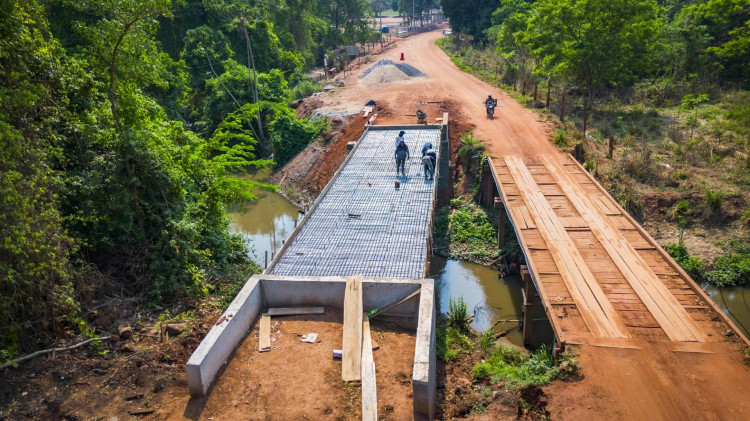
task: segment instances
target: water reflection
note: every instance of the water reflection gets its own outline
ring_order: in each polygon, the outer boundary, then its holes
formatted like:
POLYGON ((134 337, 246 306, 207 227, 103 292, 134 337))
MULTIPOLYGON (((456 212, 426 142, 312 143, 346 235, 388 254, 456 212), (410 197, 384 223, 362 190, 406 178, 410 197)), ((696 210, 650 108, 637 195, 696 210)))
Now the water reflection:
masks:
POLYGON ((702 287, 712 300, 716 303, 718 307, 734 321, 736 325, 748 335, 750 326, 750 292, 747 287, 736 287, 718 288, 709 284, 702 285, 702 287))
MULTIPOLYGON (((522 282, 519 275, 513 274, 500 279, 498 271, 493 268, 467 262, 445 259, 435 256, 431 265, 431 276, 436 279, 439 299, 439 308, 442 313, 447 313, 451 297, 462 297, 467 304, 469 312, 475 314, 471 326, 479 332, 492 328, 496 334, 510 329, 505 336, 511 343, 521 346, 523 341, 520 323, 515 321, 522 319, 522 282)), ((532 339, 532 346, 553 342, 551 327, 545 317, 544 310, 540 306, 534 309, 534 318, 539 319, 534 324, 532 339)))
MULTIPOLYGON (((282 245, 294 229, 296 220, 301 218, 297 207, 280 194, 259 189, 256 194, 260 199, 231 214, 233 222, 232 229, 243 234, 251 243, 251 258, 260 265, 264 266, 266 251, 268 254, 269 263, 272 255, 278 252, 282 245)), ((266 172, 258 172, 251 177, 256 180, 263 182, 268 182, 269 176, 266 172)))

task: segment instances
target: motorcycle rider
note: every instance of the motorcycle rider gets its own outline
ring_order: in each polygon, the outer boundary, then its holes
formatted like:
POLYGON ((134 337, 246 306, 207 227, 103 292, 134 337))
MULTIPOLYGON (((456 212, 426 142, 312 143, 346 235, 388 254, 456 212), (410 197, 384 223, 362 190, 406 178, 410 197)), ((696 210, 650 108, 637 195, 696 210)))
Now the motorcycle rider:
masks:
POLYGON ((488 117, 492 112, 494 115, 494 109, 497 105, 497 99, 492 98, 492 94, 488 94, 488 96, 484 103, 487 111, 487 113, 488 117))

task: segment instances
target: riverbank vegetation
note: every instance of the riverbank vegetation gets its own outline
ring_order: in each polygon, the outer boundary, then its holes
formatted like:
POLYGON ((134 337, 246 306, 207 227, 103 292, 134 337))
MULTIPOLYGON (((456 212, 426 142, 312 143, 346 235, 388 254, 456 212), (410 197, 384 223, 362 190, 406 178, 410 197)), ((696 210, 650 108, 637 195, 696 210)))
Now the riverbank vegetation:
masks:
MULTIPOLYGON (((230 230, 227 208, 235 204, 255 200, 255 188, 271 188, 235 174, 286 162, 326 129, 327 122, 298 119, 289 102, 312 93, 319 87, 304 74, 322 62, 325 55, 334 67, 339 63, 337 47, 369 40, 371 11, 368 1, 296 1, 273 2, 206 0, 121 0, 110 2, 42 1, 0 1, 0 80, 0 338, 1 356, 7 359, 75 333, 98 313, 119 303, 153 309, 198 302, 214 291, 231 290, 259 268, 248 260, 248 244, 230 230)), ((112 330, 114 319, 98 328, 112 330)))
POLYGON ((545 415, 544 405, 537 407, 537 400, 544 393, 536 387, 548 384, 554 380, 578 376, 581 369, 573 345, 553 359, 550 346, 543 346, 531 353, 522 348, 497 340, 492 329, 482 332, 473 331, 469 323, 470 318, 464 299, 450 297, 448 314, 440 318, 437 328, 436 341, 438 359, 444 364, 446 373, 445 388, 445 404, 442 409, 448 416, 458 416, 462 413, 481 413, 490 412, 495 415, 518 407, 518 411, 523 413, 534 412, 545 415), (497 399, 502 405, 493 405, 497 399), (534 391, 529 397, 530 389, 534 391))
POLYGON ((721 286, 750 284, 745 267, 750 254, 740 245, 749 242, 748 220, 750 197, 750 95, 747 84, 749 71, 750 3, 746 0, 665 1, 647 0, 613 2, 542 0, 537 1, 503 0, 499 4, 487 1, 475 9, 462 8, 453 0, 441 1, 455 34, 437 42, 461 69, 508 91, 515 99, 545 115, 558 126, 553 142, 566 151, 579 143, 582 153, 579 158, 612 195, 663 244, 694 277, 721 286), (480 11, 492 7, 489 19, 480 11))

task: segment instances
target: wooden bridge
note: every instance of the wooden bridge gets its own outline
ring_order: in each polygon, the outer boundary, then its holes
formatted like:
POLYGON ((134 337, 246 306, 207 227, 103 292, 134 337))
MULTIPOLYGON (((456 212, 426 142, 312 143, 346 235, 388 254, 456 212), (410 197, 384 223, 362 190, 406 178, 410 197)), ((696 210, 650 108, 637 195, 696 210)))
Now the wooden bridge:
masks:
MULTIPOLYGON (((559 155, 507 156, 491 160, 483 178, 494 182, 485 182, 482 194, 486 204, 494 202, 497 207, 505 209, 517 235, 527 262, 528 272, 523 274, 528 283, 524 291, 525 309, 543 304, 559 344, 597 343, 622 347, 637 340, 668 341, 682 348, 701 349, 701 343, 722 340, 722 335, 716 333, 731 328, 747 342, 735 325, 715 305, 702 290, 633 218, 570 156, 563 158, 559 155)), ((531 330, 531 312, 527 310, 524 327, 525 338, 531 330)), ((499 231, 502 238, 505 218, 500 218, 501 224, 499 231)))

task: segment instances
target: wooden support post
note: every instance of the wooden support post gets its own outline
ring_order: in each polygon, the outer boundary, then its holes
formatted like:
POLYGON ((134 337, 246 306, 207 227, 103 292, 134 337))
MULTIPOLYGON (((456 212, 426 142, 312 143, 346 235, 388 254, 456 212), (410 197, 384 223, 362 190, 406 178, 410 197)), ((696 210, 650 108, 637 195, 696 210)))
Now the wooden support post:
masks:
POLYGON ((534 90, 533 97, 534 103, 536 106, 537 98, 537 94, 538 84, 535 83, 534 86, 534 90))
POLYGON ((564 122, 565 112, 566 90, 566 88, 563 88, 561 98, 560 114, 559 117, 561 122, 564 122))
POLYGON ((483 185, 482 202, 484 206, 489 206, 493 205, 493 199, 494 181, 492 177, 490 168, 489 167, 489 162, 483 166, 482 177, 483 185))
POLYGON ((546 104, 545 105, 548 110, 550 106, 550 96, 551 84, 549 79, 548 78, 547 85, 548 85, 547 88, 546 104))
POLYGON ((533 314, 535 289, 529 272, 527 266, 523 265, 521 267, 521 273, 522 279, 525 283, 525 287, 522 291, 523 295, 523 310, 524 314, 523 319, 523 341, 525 345, 530 345, 533 327, 533 314))
POLYGON ((504 246, 505 238, 504 234, 505 232, 505 228, 506 214, 503 202, 500 198, 494 198, 494 206, 498 211, 498 248, 502 248, 504 246))
POLYGON ((584 136, 586 135, 587 131, 587 103, 585 99, 584 98, 583 105, 583 132, 584 136))
POLYGON ((609 159, 613 159, 613 153, 615 140, 613 135, 612 137, 609 138, 609 146, 608 157, 609 159))

